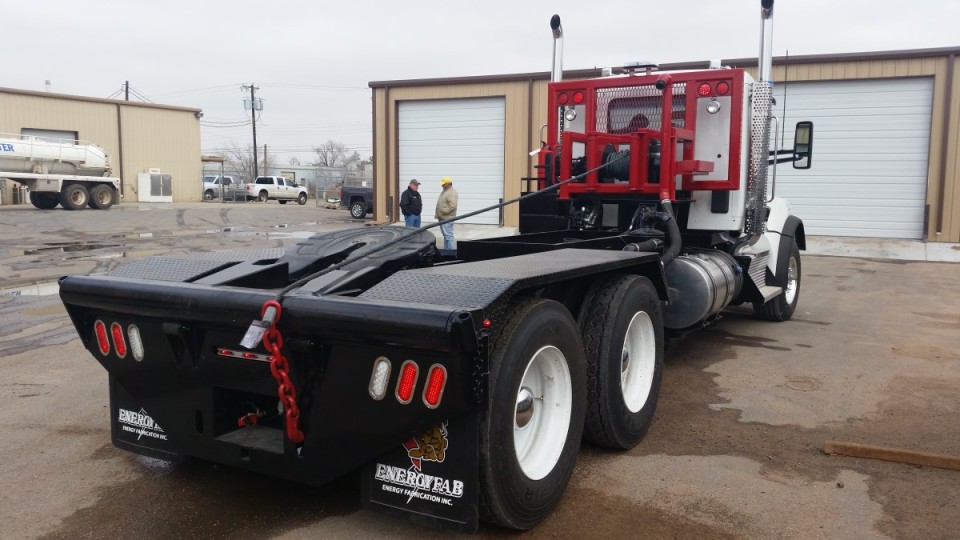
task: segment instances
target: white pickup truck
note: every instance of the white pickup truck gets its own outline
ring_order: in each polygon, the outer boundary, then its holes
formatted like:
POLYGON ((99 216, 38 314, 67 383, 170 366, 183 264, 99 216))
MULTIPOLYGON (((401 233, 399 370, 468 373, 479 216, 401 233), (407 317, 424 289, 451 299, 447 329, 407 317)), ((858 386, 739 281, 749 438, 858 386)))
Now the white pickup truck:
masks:
POLYGON ((301 205, 305 204, 308 197, 308 193, 306 188, 297 184, 295 181, 276 176, 261 176, 256 178, 255 183, 248 183, 244 185, 247 199, 255 199, 261 202, 265 202, 269 200, 276 200, 281 204, 285 204, 289 201, 294 200, 301 205))
POLYGON ((222 196, 225 199, 232 199, 236 196, 241 198, 245 196, 245 191, 243 185, 237 183, 233 176, 226 175, 222 177, 219 175, 203 175, 203 199, 207 201, 218 199, 222 196))

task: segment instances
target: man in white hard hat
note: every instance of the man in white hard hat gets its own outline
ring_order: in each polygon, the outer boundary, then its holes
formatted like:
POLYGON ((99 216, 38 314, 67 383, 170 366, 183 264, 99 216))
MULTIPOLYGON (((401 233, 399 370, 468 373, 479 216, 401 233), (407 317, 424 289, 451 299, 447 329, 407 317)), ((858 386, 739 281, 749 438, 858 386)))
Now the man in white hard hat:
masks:
MULTIPOLYGON (((443 190, 438 200, 436 208, 435 217, 438 221, 442 221, 454 218, 456 215, 458 203, 458 193, 453 187, 452 181, 450 177, 444 177, 441 181, 441 185, 443 190)), ((448 250, 455 250, 455 245, 453 227, 454 223, 447 223, 440 226, 441 231, 444 240, 443 249, 448 250)))

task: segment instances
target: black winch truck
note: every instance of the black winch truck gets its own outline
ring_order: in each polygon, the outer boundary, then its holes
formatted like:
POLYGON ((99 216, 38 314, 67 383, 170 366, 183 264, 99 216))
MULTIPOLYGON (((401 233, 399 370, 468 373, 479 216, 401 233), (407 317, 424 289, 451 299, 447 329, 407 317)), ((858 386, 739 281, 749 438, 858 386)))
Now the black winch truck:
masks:
MULTIPOLYGON (((740 68, 661 73, 646 66, 600 79, 560 81, 560 58, 555 54, 546 138, 538 153, 538 178, 530 180, 520 201, 520 235, 459 243, 455 252, 438 251, 432 231, 375 226, 320 234, 287 249, 149 258, 98 276, 65 276, 59 292, 83 344, 109 374, 112 441, 123 450, 173 461, 189 456, 309 484, 321 484, 360 467, 364 505, 424 524, 462 531, 476 530, 479 519, 517 529, 533 528, 556 507, 572 474, 582 438, 605 447, 631 449, 642 439, 653 417, 661 381, 664 331, 690 331, 715 321, 729 304, 751 303, 761 319, 788 320, 798 304, 804 229, 785 201, 769 194, 767 171, 779 161, 810 167, 813 125, 798 123, 794 149, 771 151, 770 20, 773 0, 761 1, 765 37, 757 82, 740 68)), ((551 21, 556 46, 563 37, 558 16, 551 21)))

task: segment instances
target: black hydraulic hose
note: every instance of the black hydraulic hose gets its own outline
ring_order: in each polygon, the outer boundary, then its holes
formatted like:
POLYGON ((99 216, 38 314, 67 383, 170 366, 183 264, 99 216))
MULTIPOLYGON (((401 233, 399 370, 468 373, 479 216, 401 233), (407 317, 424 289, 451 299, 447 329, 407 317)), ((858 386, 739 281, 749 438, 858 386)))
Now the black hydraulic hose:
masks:
MULTIPOLYGON (((347 265, 388 248, 407 239, 421 232, 509 205, 545 193, 556 190, 563 185, 584 178, 590 174, 605 168, 628 156, 628 153, 623 154, 599 166, 537 191, 533 192, 484 208, 446 220, 440 221, 409 232, 393 240, 366 251, 361 252, 342 261, 298 280, 280 290, 274 300, 279 303, 290 292, 323 275, 342 268, 347 265)), ((679 252, 679 230, 677 230, 677 248, 679 252)))
POLYGON ((672 203, 666 199, 661 202, 661 206, 664 212, 668 214, 670 218, 665 224, 667 228, 669 242, 661 258, 663 265, 666 266, 672 262, 680 252, 682 242, 679 227, 674 213, 672 207, 672 203))

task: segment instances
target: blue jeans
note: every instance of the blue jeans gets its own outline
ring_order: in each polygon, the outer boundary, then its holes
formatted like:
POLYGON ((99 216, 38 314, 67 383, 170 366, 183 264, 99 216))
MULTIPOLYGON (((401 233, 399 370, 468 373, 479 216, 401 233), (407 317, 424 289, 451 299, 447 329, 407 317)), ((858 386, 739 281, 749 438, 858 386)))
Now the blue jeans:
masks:
POLYGON ((414 215, 405 215, 404 218, 405 226, 411 228, 420 228, 421 224, 421 215, 414 215))
POLYGON ((454 225, 453 223, 448 223, 439 226, 444 240, 443 249, 448 250, 454 250, 455 246, 453 229, 454 225))

